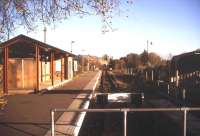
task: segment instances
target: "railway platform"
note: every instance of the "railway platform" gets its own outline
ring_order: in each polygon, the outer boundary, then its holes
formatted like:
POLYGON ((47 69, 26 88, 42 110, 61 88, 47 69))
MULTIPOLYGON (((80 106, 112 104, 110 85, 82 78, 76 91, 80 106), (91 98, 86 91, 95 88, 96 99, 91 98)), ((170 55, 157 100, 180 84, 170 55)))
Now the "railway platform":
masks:
MULTIPOLYGON (((51 109, 58 108, 86 108, 89 106, 89 102, 92 95, 92 92, 95 88, 98 82, 99 76, 100 78, 101 72, 99 71, 91 71, 81 74, 76 77, 71 81, 57 88, 46 91, 42 93, 34 94, 20 94, 7 96, 8 103, 4 109, 0 111, 0 129, 1 135, 9 136, 18 135, 22 136, 35 135, 41 135, 46 136, 50 135, 51 123, 51 118, 50 113, 51 109)), ((56 113, 55 117, 56 127, 56 134, 61 135, 66 135, 77 134, 80 128, 81 124, 81 120, 83 120, 84 116, 71 113, 61 112, 63 113, 56 113)))
MULTIPOLYGON (((85 113, 66 112, 64 112, 57 120, 55 123, 55 135, 63 136, 70 135, 77 136, 78 134, 84 119, 85 115, 85 113)), ((98 72, 84 88, 80 89, 84 91, 84 93, 80 93, 70 105, 68 108, 69 109, 88 109, 90 101, 93 95, 93 93, 99 80, 101 73, 102 72, 98 72)), ((76 85, 82 83, 84 81, 80 82, 80 79, 79 81, 80 83, 76 83, 75 86, 73 85, 71 85, 72 89, 77 89, 78 85, 77 87, 76 85)), ((51 129, 44 135, 47 136, 51 136, 51 129)), ((60 88, 63 88, 66 89, 66 86, 64 86, 60 88)), ((58 88, 59 91, 61 89, 59 88, 58 88)))

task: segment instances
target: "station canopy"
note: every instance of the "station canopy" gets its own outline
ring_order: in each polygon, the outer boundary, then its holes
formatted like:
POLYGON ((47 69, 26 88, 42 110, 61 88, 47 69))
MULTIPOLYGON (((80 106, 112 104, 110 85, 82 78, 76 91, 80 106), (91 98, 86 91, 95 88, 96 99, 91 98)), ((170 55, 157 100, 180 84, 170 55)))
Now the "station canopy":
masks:
POLYGON ((54 52, 55 58, 55 59, 59 59, 61 55, 62 56, 71 56, 75 57, 75 55, 73 54, 60 49, 45 43, 34 39, 24 35, 20 35, 18 36, 13 38, 7 41, 0 44, 0 48, 3 48, 8 47, 9 49, 9 58, 35 58, 35 48, 36 46, 40 48, 40 59, 46 59, 46 61, 50 61, 49 57, 51 52, 54 52))

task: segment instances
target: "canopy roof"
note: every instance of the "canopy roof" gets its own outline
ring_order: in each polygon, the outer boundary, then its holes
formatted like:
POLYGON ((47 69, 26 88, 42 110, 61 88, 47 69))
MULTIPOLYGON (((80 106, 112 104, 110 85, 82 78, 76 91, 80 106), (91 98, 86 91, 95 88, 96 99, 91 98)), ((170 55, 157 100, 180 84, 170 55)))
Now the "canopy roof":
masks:
POLYGON ((47 52, 49 52, 53 51, 57 53, 58 54, 66 55, 67 56, 71 56, 75 57, 76 55, 73 54, 63 50, 50 45, 40 41, 34 39, 27 36, 20 34, 22 35, 19 35, 11 39, 0 44, 0 48, 3 48, 11 46, 21 45, 23 47, 22 45, 31 46, 37 46, 47 52))
POLYGON ((180 73, 187 73, 196 71, 200 70, 200 55, 199 50, 195 50, 197 51, 194 51, 186 53, 181 54, 173 57, 171 63, 171 70, 172 70, 174 71, 170 71, 174 74, 175 74, 175 70, 178 69, 180 73))

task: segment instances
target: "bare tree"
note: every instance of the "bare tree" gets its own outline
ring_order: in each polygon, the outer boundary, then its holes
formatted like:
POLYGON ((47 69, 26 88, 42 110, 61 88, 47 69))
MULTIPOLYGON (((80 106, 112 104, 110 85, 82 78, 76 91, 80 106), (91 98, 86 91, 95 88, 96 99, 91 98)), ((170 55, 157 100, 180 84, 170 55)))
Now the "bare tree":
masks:
POLYGON ((134 53, 131 53, 127 55, 127 61, 128 65, 130 68, 134 68, 134 69, 138 67, 140 63, 140 56, 138 54, 134 53))
POLYGON ((149 53, 148 57, 149 61, 152 66, 156 66, 161 65, 162 61, 160 56, 155 53, 149 53))
POLYGON ((5 39, 7 34, 8 38, 9 38, 10 33, 14 31, 19 25, 23 25, 27 30, 34 30, 36 26, 37 28, 37 23, 41 22, 45 25, 50 25, 68 18, 72 15, 80 15, 81 17, 87 14, 98 15, 102 18, 103 26, 105 27, 102 27, 102 32, 106 32, 108 29, 112 29, 110 19, 111 21, 113 14, 114 16, 116 10, 120 10, 120 5, 131 4, 133 0, 120 1, 122 0, 1 0, 0 3, 0 40, 5 39))

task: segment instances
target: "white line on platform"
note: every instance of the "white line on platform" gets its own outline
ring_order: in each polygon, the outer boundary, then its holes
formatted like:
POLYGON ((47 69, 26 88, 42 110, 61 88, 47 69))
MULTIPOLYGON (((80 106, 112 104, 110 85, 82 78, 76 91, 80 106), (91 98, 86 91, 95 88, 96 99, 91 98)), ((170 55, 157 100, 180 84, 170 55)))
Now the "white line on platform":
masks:
MULTIPOLYGON (((84 90, 92 90, 92 95, 91 93, 89 97, 89 100, 86 101, 83 107, 83 109, 88 109, 90 102, 90 101, 92 98, 97 85, 101 76, 101 72, 102 73, 100 70, 99 72, 88 84, 84 89, 84 90), (91 85, 94 81, 95 79, 95 83, 93 87, 92 88, 92 89, 91 88, 91 85)), ((75 126, 74 135, 74 136, 78 136, 79 132, 84 120, 86 113, 87 112, 84 112, 80 113, 80 115, 76 124, 77 126, 76 128, 75 126)))
MULTIPOLYGON (((59 136, 62 135, 61 132, 64 135, 69 135, 67 134, 74 136, 78 136, 79 132, 84 120, 86 113, 84 112, 79 113, 78 117, 76 116, 75 115, 75 113, 64 112, 61 116, 56 122, 56 124, 63 123, 69 123, 69 122, 73 123, 66 126, 57 126, 56 128, 56 132, 58 132, 59 136), (75 116, 77 118, 75 123, 71 122, 72 119, 73 121, 75 116), (61 133, 59 133, 60 131, 61 133)), ((100 70, 96 75, 86 86, 83 90, 91 90, 92 92, 89 96, 85 94, 79 94, 72 103, 69 107, 74 108, 79 108, 88 109, 90 102, 90 101, 92 98, 94 91, 95 90, 100 78, 102 72, 100 70), (85 98, 85 101, 82 102, 82 100, 78 99, 79 98, 85 98), (84 105, 81 107, 78 106, 82 105, 82 104, 80 104, 84 102, 84 105), (77 98, 77 101, 76 99, 77 98)), ((51 135, 51 131, 48 131, 45 136, 49 136, 51 135)))
POLYGON ((72 81, 72 79, 67 79, 69 80, 64 80, 64 81, 49 87, 47 87, 47 90, 51 90, 61 86, 69 82, 70 81, 72 81))

